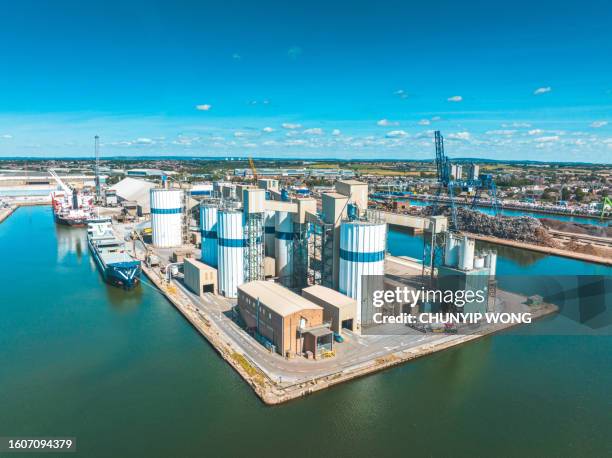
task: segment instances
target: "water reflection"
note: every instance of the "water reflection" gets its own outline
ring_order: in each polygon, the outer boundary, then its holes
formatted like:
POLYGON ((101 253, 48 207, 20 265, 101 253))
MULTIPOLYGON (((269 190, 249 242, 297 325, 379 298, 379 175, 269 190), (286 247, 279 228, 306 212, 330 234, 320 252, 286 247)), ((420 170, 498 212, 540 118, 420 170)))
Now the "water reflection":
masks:
POLYGON ((549 256, 544 253, 523 249, 519 249, 508 246, 495 244, 488 242, 476 240, 476 245, 477 249, 489 250, 492 249, 496 250, 498 254, 498 258, 501 258, 512 261, 520 266, 525 267, 530 266, 549 256))
POLYGON ((77 259, 81 261, 83 254, 83 248, 86 244, 86 230, 82 228, 76 228, 55 224, 55 228, 57 244, 57 261, 60 262, 64 261, 70 254, 75 254, 77 259))
MULTIPOLYGON (((106 284, 106 295, 111 306, 115 310, 119 312, 127 312, 135 309, 142 303, 143 297, 143 288, 140 284, 131 290, 126 290, 106 284)), ((100 274, 101 282, 103 280, 100 274)))

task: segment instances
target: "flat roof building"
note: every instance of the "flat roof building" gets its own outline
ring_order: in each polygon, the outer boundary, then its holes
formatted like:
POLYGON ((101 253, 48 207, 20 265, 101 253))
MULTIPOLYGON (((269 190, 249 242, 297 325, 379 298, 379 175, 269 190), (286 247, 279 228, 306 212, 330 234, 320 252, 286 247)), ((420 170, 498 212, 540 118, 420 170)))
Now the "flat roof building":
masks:
POLYGON ((356 328, 357 322, 356 318, 357 314, 357 302, 356 300, 330 288, 319 285, 313 285, 302 290, 302 296, 316 304, 322 306, 324 310, 324 316, 323 318, 325 322, 331 322, 331 330, 341 335, 342 329, 348 329, 354 331, 360 331, 356 328))
POLYGON ((238 286, 238 310, 248 330, 254 333, 256 338, 267 347, 284 356, 301 355, 310 351, 315 357, 325 351, 332 349, 333 340, 331 331, 324 325, 323 308, 277 283, 266 281, 254 281, 238 286))
POLYGON ((202 296, 206 293, 217 293, 217 270, 214 268, 197 260, 185 257, 183 266, 184 274, 184 283, 191 291, 200 296, 202 296))

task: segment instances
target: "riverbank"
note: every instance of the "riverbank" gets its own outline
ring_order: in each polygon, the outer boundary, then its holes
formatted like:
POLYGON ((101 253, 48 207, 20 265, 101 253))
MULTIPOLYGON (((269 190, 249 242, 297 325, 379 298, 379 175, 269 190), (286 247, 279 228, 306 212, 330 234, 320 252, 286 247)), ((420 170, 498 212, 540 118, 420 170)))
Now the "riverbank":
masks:
POLYGON ((612 258, 604 257, 556 248, 532 244, 524 242, 510 240, 496 237, 481 235, 473 233, 465 232, 465 234, 474 239, 484 241, 495 244, 507 246, 543 253, 550 255, 554 255, 572 259, 610 266, 612 266, 612 258))
POLYGON ((7 208, 0 209, 0 223, 4 222, 8 217, 12 215, 15 210, 16 210, 17 206, 11 206, 7 208))
MULTIPOLYGON (((608 216, 602 219, 600 215, 576 212, 572 212, 550 209, 543 207, 536 207, 524 206, 513 204, 507 204, 500 203, 499 209, 518 211, 528 214, 538 214, 538 213, 556 216, 583 218, 594 221, 612 221, 612 219, 608 216)), ((411 195, 405 199, 427 203, 431 205, 435 202, 434 197, 426 198, 421 196, 411 195)), ((486 202, 482 202, 477 205, 477 208, 494 208, 491 204, 486 202)), ((456 199, 456 204, 462 206, 472 206, 471 202, 462 202, 456 199)), ((448 201, 444 197, 440 197, 442 201, 448 201)))
POLYGON ((0 224, 13 214, 19 207, 26 206, 40 206, 49 205, 49 202, 46 200, 26 200, 24 201, 19 201, 12 203, 9 207, 0 209, 0 224))

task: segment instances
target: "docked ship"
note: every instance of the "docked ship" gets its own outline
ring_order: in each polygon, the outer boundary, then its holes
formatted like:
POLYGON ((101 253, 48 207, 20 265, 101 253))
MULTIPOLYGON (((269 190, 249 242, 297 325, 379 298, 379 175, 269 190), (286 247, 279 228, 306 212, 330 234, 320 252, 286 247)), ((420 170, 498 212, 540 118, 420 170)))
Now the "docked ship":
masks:
POLYGON ((69 226, 78 227, 85 227, 89 220, 93 219, 93 197, 81 193, 76 189, 64 183, 54 170, 50 169, 49 173, 56 181, 60 190, 52 192, 51 195, 54 219, 56 223, 69 226))
POLYGON ((133 259, 126 251, 124 242, 114 236, 110 222, 97 222, 95 223, 89 223, 87 233, 88 244, 93 257, 105 281, 112 285, 126 289, 130 289, 137 285, 140 281, 141 269, 141 262, 133 259))
POLYGON ((91 198, 87 199, 88 196, 81 196, 75 189, 69 197, 60 193, 52 193, 52 201, 54 220, 59 224, 75 227, 85 227, 92 218, 92 205, 91 198))

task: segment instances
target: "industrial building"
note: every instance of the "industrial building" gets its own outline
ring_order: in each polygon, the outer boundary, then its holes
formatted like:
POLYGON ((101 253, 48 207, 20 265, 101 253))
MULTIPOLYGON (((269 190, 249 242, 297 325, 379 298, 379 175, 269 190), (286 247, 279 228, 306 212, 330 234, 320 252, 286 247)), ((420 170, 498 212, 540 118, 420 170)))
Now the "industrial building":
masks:
POLYGON ((494 296, 496 285, 495 280, 497 255, 496 251, 486 251, 479 253, 475 253, 475 240, 447 231, 444 249, 444 257, 443 264, 438 267, 438 288, 444 291, 470 291, 474 293, 481 291, 486 292, 486 301, 470 300, 464 305, 459 306, 455 305, 450 311, 455 311, 459 310, 468 313, 486 313, 493 305, 491 300, 494 296))
MULTIPOLYGON (((385 290, 385 262, 387 242, 387 217, 368 208, 368 185, 355 180, 337 181, 334 192, 322 192, 319 200, 285 189, 274 189, 276 180, 261 179, 258 186, 217 181, 205 187, 212 194, 203 196, 199 204, 199 230, 201 241, 201 257, 197 260, 185 260, 185 284, 199 295, 213 291, 230 299, 237 299, 239 313, 247 328, 262 343, 282 355, 305 355, 315 357, 332 349, 333 334, 349 330, 359 334, 367 320, 371 310, 372 290, 385 290)), ((474 254, 474 241, 454 235, 447 235, 446 252, 442 265, 436 266, 441 283, 450 288, 480 288, 482 280, 488 292, 493 285, 488 279, 494 268, 495 258, 493 253, 474 254)), ((180 247, 190 229, 187 223, 186 194, 182 189, 153 188, 150 192, 153 246, 158 247, 180 247)), ((430 217, 429 230, 437 235, 449 229, 444 216, 430 217)), ((463 311, 481 310, 473 304, 468 304, 463 311)))
POLYGON ((254 333, 255 337, 272 350, 284 356, 292 356, 307 353, 317 357, 326 351, 331 351, 333 347, 333 333, 324 325, 323 308, 276 283, 268 281, 254 281, 238 286, 238 310, 248 330, 254 333))
POLYGON ((323 307, 324 313, 323 321, 331 323, 331 330, 336 333, 341 334, 343 329, 347 329, 353 331, 358 331, 357 327, 357 312, 358 304, 356 300, 329 288, 319 285, 313 285, 302 290, 302 296, 310 301, 323 307))
POLYGON ((125 201, 131 202, 135 202, 139 209, 139 213, 141 216, 150 214, 150 190, 157 186, 155 183, 140 179, 130 178, 129 177, 123 179, 108 189, 115 191, 116 199, 119 204, 125 201))
POLYGON ((205 293, 217 293, 217 270, 203 263, 193 259, 186 258, 183 263, 184 277, 184 284, 192 291, 202 297, 205 293))

